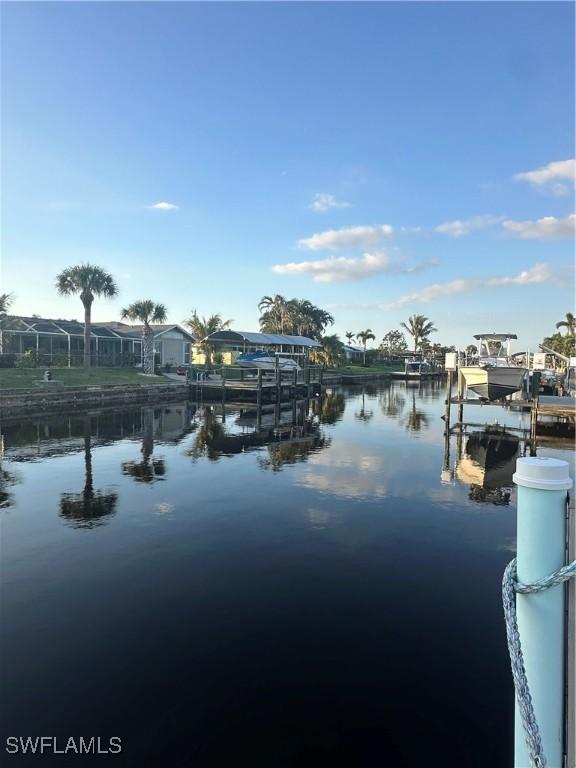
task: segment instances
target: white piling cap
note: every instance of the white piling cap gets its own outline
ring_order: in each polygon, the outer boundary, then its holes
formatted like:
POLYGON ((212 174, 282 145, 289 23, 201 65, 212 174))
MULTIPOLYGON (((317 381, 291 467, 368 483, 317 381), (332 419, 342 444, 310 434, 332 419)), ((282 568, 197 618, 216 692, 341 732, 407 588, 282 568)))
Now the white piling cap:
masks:
POLYGON ((569 465, 567 461, 546 457, 525 457, 517 459, 516 471, 512 478, 516 485, 543 490, 567 490, 572 487, 573 482, 569 474, 569 465))

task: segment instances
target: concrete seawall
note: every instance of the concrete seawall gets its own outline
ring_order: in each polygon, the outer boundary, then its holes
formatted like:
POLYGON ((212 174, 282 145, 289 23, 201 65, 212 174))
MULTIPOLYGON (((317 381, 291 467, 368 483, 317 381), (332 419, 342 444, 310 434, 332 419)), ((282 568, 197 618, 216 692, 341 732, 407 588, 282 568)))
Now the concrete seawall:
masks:
POLYGON ((6 389, 0 391, 0 418, 7 418, 18 415, 31 415, 75 409, 95 407, 184 400, 189 396, 189 387, 183 384, 174 384, 110 385, 100 386, 64 387, 53 389, 36 388, 32 389, 6 389))

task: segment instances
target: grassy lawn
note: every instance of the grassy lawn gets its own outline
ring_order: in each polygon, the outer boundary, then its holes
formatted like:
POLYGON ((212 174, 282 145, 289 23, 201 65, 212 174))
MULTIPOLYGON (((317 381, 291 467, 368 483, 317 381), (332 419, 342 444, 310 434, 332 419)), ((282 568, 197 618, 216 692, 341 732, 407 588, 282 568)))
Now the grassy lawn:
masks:
MULTIPOLYGON (((86 370, 82 368, 52 368, 53 380, 62 381, 66 386, 120 384, 165 384, 170 382, 162 376, 145 376, 136 369, 126 368, 95 368, 86 370)), ((19 369, 0 369, 0 388, 22 388, 35 386, 35 382, 40 381, 43 377, 45 368, 19 369)))

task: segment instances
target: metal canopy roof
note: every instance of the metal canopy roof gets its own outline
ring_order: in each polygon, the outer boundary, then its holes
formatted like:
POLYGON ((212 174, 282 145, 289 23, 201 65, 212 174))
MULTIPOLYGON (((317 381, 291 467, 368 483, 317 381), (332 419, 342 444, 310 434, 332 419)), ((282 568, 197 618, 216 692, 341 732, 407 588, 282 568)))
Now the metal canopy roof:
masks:
MULTIPOLYGON (((84 336, 84 324, 74 320, 54 320, 42 318, 15 316, 8 316, 9 324, 3 330, 7 333, 37 334, 59 336, 84 336)), ((90 328, 92 337, 113 339, 128 338, 141 341, 141 337, 138 333, 126 334, 120 334, 109 328, 100 326, 93 323, 90 328)))
POLYGON ((245 341, 250 343, 264 346, 281 345, 289 345, 306 347, 311 348, 317 348, 322 346, 319 342, 308 337, 254 332, 248 332, 228 330, 214 332, 206 338, 212 341, 233 342, 240 342, 245 341))
POLYGON ((478 334, 473 337, 477 340, 483 339, 492 340, 499 340, 516 339, 518 338, 516 334, 506 334, 488 333, 486 334, 478 334))

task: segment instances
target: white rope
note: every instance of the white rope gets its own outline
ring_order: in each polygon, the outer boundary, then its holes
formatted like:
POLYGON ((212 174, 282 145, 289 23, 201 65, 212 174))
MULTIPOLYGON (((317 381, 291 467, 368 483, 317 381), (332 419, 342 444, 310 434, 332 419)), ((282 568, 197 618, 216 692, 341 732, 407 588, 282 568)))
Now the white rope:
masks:
POLYGON ((576 560, 568 565, 562 567, 552 574, 531 584, 522 584, 517 581, 517 562, 515 557, 505 569, 502 585, 502 591, 508 646, 516 695, 523 726, 531 764, 531 768, 546 768, 547 764, 535 715, 526 674, 517 622, 515 593, 530 594, 539 592, 554 586, 559 585, 576 576, 576 560))

